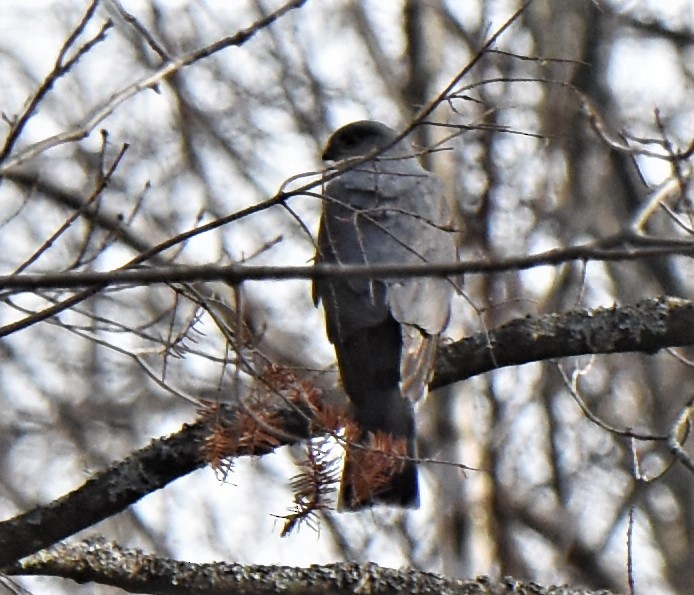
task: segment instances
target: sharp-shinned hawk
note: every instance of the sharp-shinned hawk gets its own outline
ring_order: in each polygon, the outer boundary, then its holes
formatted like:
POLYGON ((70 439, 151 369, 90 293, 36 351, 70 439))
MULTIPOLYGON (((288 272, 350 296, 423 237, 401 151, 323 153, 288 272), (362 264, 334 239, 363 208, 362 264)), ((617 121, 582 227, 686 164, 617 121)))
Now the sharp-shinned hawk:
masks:
MULTIPOLYGON (((453 287, 448 279, 438 276, 380 279, 352 278, 318 278, 313 285, 314 303, 323 302, 328 337, 335 348, 342 384, 352 404, 353 416, 361 431, 359 443, 366 448, 380 432, 405 446, 401 451, 409 458, 416 457, 414 405, 425 393, 431 376, 438 339, 448 321, 453 287)), ((421 166, 411 146, 401 141, 363 162, 347 168, 325 187, 317 248, 316 262, 369 265, 455 262, 457 255, 454 236, 451 232, 451 216, 439 179, 421 166)), ((355 510, 378 503, 417 507, 419 503, 418 474, 412 460, 401 461, 384 485, 373 487, 359 481, 361 476, 368 476, 367 469, 359 469, 359 450, 348 449, 343 473, 339 505, 340 509, 355 510)), ((365 156, 392 143, 397 138, 396 131, 375 121, 358 121, 340 128, 330 137, 322 157, 327 162, 365 156)))

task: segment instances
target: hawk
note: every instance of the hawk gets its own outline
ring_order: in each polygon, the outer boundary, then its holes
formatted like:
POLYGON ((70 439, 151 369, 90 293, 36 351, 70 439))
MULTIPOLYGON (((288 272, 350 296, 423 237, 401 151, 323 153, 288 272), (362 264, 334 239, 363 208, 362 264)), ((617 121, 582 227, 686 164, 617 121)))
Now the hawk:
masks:
MULTIPOLYGON (((362 278, 317 278, 313 284, 314 304, 323 303, 328 338, 335 348, 342 385, 352 404, 353 416, 360 432, 359 446, 347 449, 338 506, 341 510, 356 510, 379 503, 411 507, 419 506, 418 472, 412 458, 416 456, 414 404, 424 396, 431 376, 439 336, 448 322, 453 285, 441 275, 377 280, 362 278), (364 452, 384 437, 402 446, 391 472, 376 486, 365 483, 373 469, 366 469, 364 452)), ((369 159, 351 166, 346 161, 345 170, 325 187, 315 262, 351 265, 450 263, 457 259, 457 248, 451 226, 451 215, 439 179, 421 166, 411 146, 401 141, 391 146, 398 134, 386 125, 373 121, 358 121, 340 128, 329 139, 321 158, 327 162, 367 156, 385 148, 369 159)))

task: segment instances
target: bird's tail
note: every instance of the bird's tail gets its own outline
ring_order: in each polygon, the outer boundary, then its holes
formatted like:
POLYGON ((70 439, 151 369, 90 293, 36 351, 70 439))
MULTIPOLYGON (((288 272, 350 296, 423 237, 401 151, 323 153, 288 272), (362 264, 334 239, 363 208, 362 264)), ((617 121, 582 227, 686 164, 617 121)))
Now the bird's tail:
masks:
POLYGON ((380 503, 415 508, 419 506, 418 470, 413 460, 416 454, 414 411, 413 404, 402 396, 397 390, 386 396, 375 396, 369 401, 378 405, 378 419, 365 415, 357 416, 363 419, 356 419, 360 435, 353 440, 348 436, 348 444, 342 478, 338 509, 354 511, 380 503))

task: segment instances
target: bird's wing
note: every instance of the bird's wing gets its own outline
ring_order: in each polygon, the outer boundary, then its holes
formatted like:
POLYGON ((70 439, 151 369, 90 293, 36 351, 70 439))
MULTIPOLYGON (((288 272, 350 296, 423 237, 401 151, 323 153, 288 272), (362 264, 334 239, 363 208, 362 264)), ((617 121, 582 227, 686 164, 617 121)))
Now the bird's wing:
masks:
MULTIPOLYGON (((340 264, 368 264, 372 262, 371 257, 375 235, 367 218, 360 214, 373 200, 373 196, 369 193, 347 188, 338 179, 328 186, 318 236, 316 262, 340 264)), ((337 278, 316 279, 313 283, 313 294, 314 304, 322 301, 326 312, 327 332, 331 343, 342 342, 358 330, 377 325, 385 320, 389 314, 384 283, 364 278, 337 278)))
MULTIPOLYGON (((413 160, 404 159, 376 164, 369 162, 358 168, 347 172, 327 186, 318 241, 319 261, 346 264, 414 264, 450 262, 456 259, 455 241, 450 230, 451 216, 440 182, 413 160), (388 170, 376 171, 380 166, 388 170)), ((447 324, 453 287, 447 279, 435 277, 414 277, 381 281, 356 278, 347 279, 319 280, 313 284, 314 300, 323 300, 327 307, 331 294, 340 300, 342 312, 337 314, 343 330, 354 323, 356 329, 380 322, 389 312, 400 323, 419 327, 429 334, 439 334, 447 324)))
MULTIPOLYGON (((398 196, 399 215, 388 222, 388 230, 401 241, 397 262, 405 264, 450 263, 457 261, 457 249, 454 236, 451 232, 452 217, 440 183, 432 174, 419 178, 398 196)), ((404 279, 393 279, 386 281, 388 303, 394 317, 402 324, 413 325, 432 335, 441 333, 448 322, 451 298, 454 288, 450 281, 443 277, 412 277, 404 279)))
POLYGON ((433 373, 434 361, 438 344, 438 336, 428 334, 413 326, 407 325, 401 325, 402 345, 400 367, 400 386, 401 394, 413 404, 422 399, 425 395, 433 373))

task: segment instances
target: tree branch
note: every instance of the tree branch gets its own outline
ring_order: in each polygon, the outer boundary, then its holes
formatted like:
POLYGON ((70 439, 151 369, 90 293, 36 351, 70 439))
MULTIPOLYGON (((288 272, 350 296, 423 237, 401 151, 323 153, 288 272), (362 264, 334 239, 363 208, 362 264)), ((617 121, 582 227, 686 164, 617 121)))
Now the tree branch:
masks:
POLYGON ((436 363, 435 375, 429 387, 437 388, 502 367, 577 355, 634 352, 654 353, 663 348, 694 344, 694 302, 672 297, 663 297, 643 300, 633 305, 573 311, 534 318, 517 319, 487 333, 478 333, 455 343, 440 348, 436 363))
MULTIPOLYGON (((91 526, 122 511, 148 494, 162 488, 171 482, 205 465, 203 446, 213 429, 209 421, 204 419, 190 425, 185 425, 177 434, 154 440, 122 461, 99 473, 75 490, 45 506, 40 506, 30 511, 0 523, 0 568, 49 546, 81 530, 91 526)), ((276 429, 281 435, 276 447, 307 437, 308 433, 306 412, 300 412, 297 407, 290 408, 281 401, 282 427, 276 429)), ((242 444, 235 450, 235 456, 263 455, 274 449, 265 442, 258 444, 242 444)), ((239 408, 227 408, 219 412, 225 423, 232 423, 237 413, 245 411, 243 405, 239 408)))
MULTIPOLYGON (((630 352, 638 351, 653 353, 662 348, 694 344, 694 302, 666 297, 641 301, 634 305, 549 315, 535 319, 518 319, 487 333, 483 332, 441 348, 431 388, 436 388, 505 366, 583 354, 630 352)), ((174 435, 157 440, 89 480, 79 488, 48 505, 39 507, 0 524, 0 567, 5 567, 58 541, 122 511, 146 495, 203 466, 202 447, 212 430, 205 420, 184 427, 174 435)), ((277 440, 271 448, 267 443, 249 444, 236 450, 233 456, 260 455, 308 435, 306 412, 279 401, 277 415, 268 416, 281 421, 277 431, 277 440)), ((225 420, 234 418, 238 409, 229 409, 224 412, 225 420)))
MULTIPOLYGON (((596 592, 563 586, 542 587, 536 584, 506 577, 500 580, 480 577, 474 580, 458 580, 423 571, 386 568, 373 564, 340 563, 325 565, 312 565, 308 568, 233 564, 223 562, 204 564, 198 564, 163 558, 102 541, 86 541, 76 544, 62 544, 18 564, 8 570, 8 574, 61 576, 80 583, 93 582, 115 586, 132 593, 147 593, 173 595, 219 595, 231 593, 252 593, 256 595, 275 595, 280 592, 302 593, 308 595, 328 593, 336 595, 352 595, 357 592, 384 595, 396 595, 402 593, 438 593, 444 595, 479 595, 485 593, 525 595, 589 595, 596 592)), ((601 590, 599 595, 609 595, 609 591, 601 590)))
POLYGON ((261 30, 271 25, 290 11, 301 8, 308 0, 291 0, 263 18, 259 19, 249 27, 238 32, 166 63, 152 74, 147 75, 116 93, 73 129, 44 139, 29 146, 7 160, 0 168, 0 176, 23 163, 52 148, 87 137, 99 124, 114 112, 117 107, 142 91, 153 88, 160 82, 183 68, 232 46, 241 46, 247 42, 261 30))
POLYGON ((564 264, 573 261, 629 261, 655 256, 694 255, 694 241, 673 241, 653 239, 652 244, 637 248, 603 248, 595 244, 590 244, 556 249, 532 255, 502 258, 495 260, 469 260, 462 262, 441 263, 362 265, 343 265, 321 264, 302 266, 203 265, 195 266, 181 265, 150 268, 122 268, 106 272, 91 271, 0 275, 0 290, 30 291, 38 289, 101 288, 120 285, 137 285, 221 281, 234 285, 251 280, 278 280, 346 277, 389 278, 457 275, 462 274, 481 274, 525 270, 540 266, 564 264))

